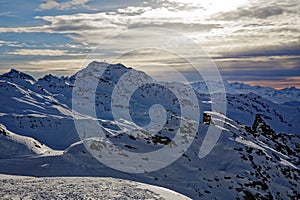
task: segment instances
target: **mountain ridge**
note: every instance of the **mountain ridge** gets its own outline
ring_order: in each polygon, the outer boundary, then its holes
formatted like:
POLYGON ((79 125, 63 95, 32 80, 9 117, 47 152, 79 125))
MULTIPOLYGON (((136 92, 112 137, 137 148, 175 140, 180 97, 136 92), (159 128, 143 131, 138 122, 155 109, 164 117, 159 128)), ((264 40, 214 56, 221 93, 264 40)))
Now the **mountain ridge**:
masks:
MULTIPOLYGON (((275 103, 282 104, 292 102, 299 102, 300 96, 300 89, 299 89, 295 87, 294 86, 281 89, 278 90, 270 87, 257 86, 253 86, 240 82, 231 82, 225 81, 223 82, 225 89, 226 93, 233 94, 246 94, 253 93, 261 96, 275 103)), ((205 82, 201 81, 197 82, 191 83, 191 86, 196 90, 203 93, 209 93, 205 82)), ((209 92, 216 93, 220 92, 218 85, 223 83, 219 83, 214 81, 210 81, 210 83, 213 87, 213 91, 209 92)))

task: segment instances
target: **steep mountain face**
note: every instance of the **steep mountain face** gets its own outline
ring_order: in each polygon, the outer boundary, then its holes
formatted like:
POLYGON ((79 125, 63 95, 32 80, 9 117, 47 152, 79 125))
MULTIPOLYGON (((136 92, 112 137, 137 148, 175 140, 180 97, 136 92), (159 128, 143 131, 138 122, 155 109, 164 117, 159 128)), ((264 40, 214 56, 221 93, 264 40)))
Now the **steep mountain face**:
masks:
MULTIPOLYGON (((236 198, 245 199, 297 199, 300 195, 299 175, 300 157, 300 145, 299 130, 300 108, 288 103, 284 105, 278 104, 264 98, 252 92, 245 93, 247 86, 241 86, 243 92, 227 94, 227 111, 226 116, 211 109, 215 101, 201 89, 197 94, 200 110, 200 122, 196 137, 188 150, 177 160, 169 166, 154 172, 137 174, 123 173, 112 169, 100 163, 88 152, 79 138, 73 121, 77 114, 71 109, 72 91, 74 86, 75 76, 59 78, 51 75, 47 75, 37 81, 28 75, 14 70, 0 76, 0 122, 16 134, 32 138, 56 150, 64 150, 65 153, 48 155, 42 152, 35 154, 28 142, 24 143, 27 150, 23 153, 0 154, 9 159, 0 159, 0 169, 0 173, 42 176, 65 176, 69 175, 110 176, 144 182, 169 188, 195 199, 232 199, 236 198), (222 131, 220 138, 209 155, 200 159, 199 152, 208 128, 222 131), (36 157, 23 158, 28 154, 36 157), (20 158, 12 158, 14 154, 20 158), (218 125, 224 123, 224 128, 218 125), (22 163, 22 172, 19 168, 22 163)), ((120 148, 133 152, 150 152, 172 144, 172 140, 177 130, 181 112, 176 96, 167 88, 152 83, 138 88, 133 94, 130 100, 129 109, 132 119, 135 123, 125 120, 116 120, 113 115, 111 105, 113 91, 122 76, 132 70, 141 75, 145 74, 119 64, 112 64, 93 62, 87 67, 107 67, 99 81, 95 94, 95 106, 99 123, 103 126, 107 138, 97 145, 102 148, 106 145, 105 141, 114 143, 120 148), (155 136, 141 132, 142 137, 137 137, 132 134, 138 126, 146 126, 151 120, 147 113, 154 104, 163 105, 166 109, 166 123, 155 136)), ((14 146, 5 134, 0 135, 0 140, 5 148, 0 150, 6 153, 8 146, 14 146)), ((232 84, 234 88, 238 90, 237 84, 232 84)), ((294 94, 294 88, 288 91, 294 94)), ((283 92, 280 98, 284 99, 283 92)))
POLYGON ((281 133, 277 134, 261 117, 258 113, 255 118, 254 122, 252 126, 252 129, 248 129, 249 132, 257 138, 261 139, 266 145, 270 146, 279 152, 285 155, 288 155, 289 157, 295 165, 296 166, 300 166, 299 153, 300 148, 299 150, 300 145, 299 140, 299 136, 297 136, 290 134, 285 134, 281 133))
POLYGON ((245 125, 251 126, 252 120, 256 114, 260 114, 263 119, 277 132, 283 132, 293 134, 300 134, 300 124, 298 123, 300 118, 300 108, 298 107, 289 106, 277 104, 271 101, 265 99, 258 95, 253 93, 247 94, 237 94, 233 95, 231 94, 227 94, 227 116, 228 116, 236 120, 245 125))

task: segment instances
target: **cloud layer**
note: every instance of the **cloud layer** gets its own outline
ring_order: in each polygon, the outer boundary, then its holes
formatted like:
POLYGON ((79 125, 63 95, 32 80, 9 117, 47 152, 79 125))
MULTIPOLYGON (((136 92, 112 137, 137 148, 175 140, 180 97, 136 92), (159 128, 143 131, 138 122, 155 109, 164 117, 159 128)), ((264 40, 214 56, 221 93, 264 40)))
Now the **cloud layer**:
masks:
MULTIPOLYGON (((124 6, 118 1, 106 3, 86 0, 71 0, 65 1, 45 0, 35 9, 39 10, 38 15, 34 16, 32 25, 10 27, 9 24, 0 28, 0 35, 11 34, 21 35, 26 34, 48 34, 50 38, 54 33, 69 38, 70 42, 58 41, 59 44, 47 45, 47 48, 41 41, 36 49, 29 50, 30 41, 16 42, 1 39, 0 44, 3 53, 18 56, 33 55, 37 57, 42 56, 44 60, 51 60, 55 56, 61 56, 62 61, 71 57, 63 54, 69 54, 74 56, 69 60, 71 64, 73 59, 82 59, 87 53, 98 45, 104 40, 132 28, 154 27, 167 28, 180 32, 196 40, 213 58, 226 78, 232 80, 240 78, 244 73, 244 81, 258 81, 265 82, 274 80, 265 77, 290 78, 294 80, 299 80, 299 61, 300 55, 299 42, 299 6, 296 0, 271 1, 255 0, 230 0, 222 2, 210 0, 205 1, 161 0, 148 0, 143 2, 131 0, 124 6), (43 12, 50 9, 56 10, 57 14, 52 15, 43 12)), ((101 52, 106 56, 113 55, 118 49, 114 47, 106 52, 101 52)), ((1 65, 10 63, 4 60, 1 65)), ((143 39, 139 38, 142 47, 143 39)))
POLYGON ((40 10, 47 10, 51 9, 66 10, 81 8, 89 8, 86 4, 90 1, 88 0, 70 0, 62 2, 59 2, 55 0, 45 0, 40 4, 39 9, 40 10))

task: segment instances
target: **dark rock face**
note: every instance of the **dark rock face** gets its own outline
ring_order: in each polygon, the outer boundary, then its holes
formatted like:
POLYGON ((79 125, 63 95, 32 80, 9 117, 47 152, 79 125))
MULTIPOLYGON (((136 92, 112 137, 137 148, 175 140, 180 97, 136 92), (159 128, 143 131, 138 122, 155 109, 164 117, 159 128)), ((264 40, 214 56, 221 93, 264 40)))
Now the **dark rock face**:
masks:
POLYGON ((295 165, 300 165, 300 157, 299 159, 300 151, 300 147, 298 142, 295 141, 299 141, 300 137, 296 135, 281 133, 276 133, 263 119, 259 114, 256 114, 256 116, 253 124, 251 129, 248 129, 248 132, 257 137, 265 143, 277 150, 279 152, 290 157, 292 161, 295 165))
POLYGON ((203 124, 209 125, 213 124, 212 118, 211 115, 207 114, 208 113, 203 113, 203 124))
POLYGON ((255 135, 261 135, 259 134, 270 135, 274 135, 275 133, 275 131, 271 129, 272 128, 268 125, 266 123, 262 118, 260 114, 256 114, 254 122, 252 126, 252 130, 255 135))
POLYGON ((1 134, 5 136, 7 136, 7 133, 4 127, 0 124, 0 134, 1 134))

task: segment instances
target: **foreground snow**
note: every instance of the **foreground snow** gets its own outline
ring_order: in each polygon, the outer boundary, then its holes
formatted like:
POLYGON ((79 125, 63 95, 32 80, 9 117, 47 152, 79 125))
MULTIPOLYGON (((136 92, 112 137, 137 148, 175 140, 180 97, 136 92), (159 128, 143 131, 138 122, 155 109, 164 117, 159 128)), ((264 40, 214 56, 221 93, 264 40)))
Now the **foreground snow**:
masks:
POLYGON ((126 180, 111 178, 101 178, 79 177, 62 177, 40 178, 20 176, 0 175, 0 191, 1 199, 66 199, 64 198, 72 199, 160 199, 158 200, 166 199, 181 200, 190 198, 173 191, 160 187, 150 185, 126 180))

